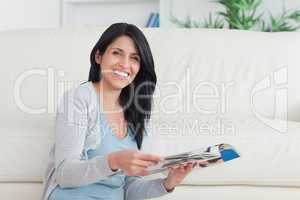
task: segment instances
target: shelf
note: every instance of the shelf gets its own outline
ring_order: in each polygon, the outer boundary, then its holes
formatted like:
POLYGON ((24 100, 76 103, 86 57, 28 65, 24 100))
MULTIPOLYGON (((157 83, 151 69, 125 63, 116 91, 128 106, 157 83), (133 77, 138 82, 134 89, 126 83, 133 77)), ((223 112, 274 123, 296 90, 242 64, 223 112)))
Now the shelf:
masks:
POLYGON ((105 4, 103 3, 108 4, 114 4, 118 3, 118 4, 135 3, 151 2, 160 1, 158 0, 63 0, 64 3, 71 4, 105 4))
POLYGON ((154 12, 159 13, 160 21, 160 27, 167 27, 169 24, 168 20, 171 6, 173 0, 61 0, 62 7, 61 14, 61 26, 68 26, 89 25, 106 26, 115 22, 119 22, 121 21, 131 23, 143 27, 147 24, 148 19, 151 13, 154 12), (123 13, 120 15, 116 15, 113 13, 123 13))

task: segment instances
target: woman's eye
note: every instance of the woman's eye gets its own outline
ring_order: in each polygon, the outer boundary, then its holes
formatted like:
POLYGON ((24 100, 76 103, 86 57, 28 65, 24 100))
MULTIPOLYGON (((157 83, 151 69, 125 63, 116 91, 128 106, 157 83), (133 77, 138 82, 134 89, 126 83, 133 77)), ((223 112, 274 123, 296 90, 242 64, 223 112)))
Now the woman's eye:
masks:
POLYGON ((137 57, 133 57, 133 59, 139 62, 141 60, 137 57))
POLYGON ((119 52, 117 51, 113 51, 114 56, 115 55, 119 55, 119 52))

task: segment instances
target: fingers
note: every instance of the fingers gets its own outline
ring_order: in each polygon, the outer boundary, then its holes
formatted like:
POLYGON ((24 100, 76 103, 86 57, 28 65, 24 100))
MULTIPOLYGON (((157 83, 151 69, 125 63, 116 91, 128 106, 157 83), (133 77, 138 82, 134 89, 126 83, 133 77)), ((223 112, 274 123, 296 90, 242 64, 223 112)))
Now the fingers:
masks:
POLYGON ((187 173, 191 171, 192 171, 192 170, 194 167, 194 163, 187 163, 182 165, 169 167, 169 172, 174 173, 178 172, 183 173, 187 173))
POLYGON ((158 163, 161 159, 159 156, 150 154, 138 153, 136 154, 136 158, 146 161, 151 161, 155 163, 158 163))
POLYGON ((186 171, 186 166, 184 164, 182 167, 181 165, 179 169, 181 173, 185 173, 186 171))
POLYGON ((194 164, 193 163, 189 163, 186 167, 186 170, 189 172, 193 170, 194 166, 194 164))
POLYGON ((120 160, 124 161, 123 162, 119 162, 123 165, 120 167, 123 171, 127 175, 134 176, 132 175, 144 176, 148 174, 147 168, 151 166, 156 165, 161 159, 160 157, 155 155, 142 153, 139 151, 128 150, 125 150, 121 151, 122 155, 120 156, 120 160))
POLYGON ((194 163, 188 163, 185 167, 185 169, 190 171, 191 170, 194 168, 194 163))
POLYGON ((130 175, 145 176, 149 174, 149 173, 147 169, 149 167, 157 164, 157 157, 152 155, 138 153, 134 155, 133 160, 129 163, 128 174, 126 175, 130 175))
POLYGON ((150 166, 152 166, 158 163, 150 161, 138 160, 133 160, 132 163, 137 166, 146 168, 150 166))
POLYGON ((145 176, 149 175, 149 172, 144 170, 136 174, 138 176, 145 176))
POLYGON ((134 160, 132 160, 132 164, 137 166, 146 168, 157 164, 160 160, 161 159, 160 157, 155 155, 149 154, 139 153, 139 152, 134 155, 134 160))

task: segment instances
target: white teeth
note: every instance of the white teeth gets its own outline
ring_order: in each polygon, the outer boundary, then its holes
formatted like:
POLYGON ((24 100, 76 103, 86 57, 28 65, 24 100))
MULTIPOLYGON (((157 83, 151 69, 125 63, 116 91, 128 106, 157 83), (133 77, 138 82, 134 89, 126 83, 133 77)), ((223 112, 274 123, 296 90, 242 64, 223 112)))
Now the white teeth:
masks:
POLYGON ((117 70, 113 70, 113 74, 114 73, 120 76, 124 77, 128 77, 130 75, 126 72, 118 71, 117 70))

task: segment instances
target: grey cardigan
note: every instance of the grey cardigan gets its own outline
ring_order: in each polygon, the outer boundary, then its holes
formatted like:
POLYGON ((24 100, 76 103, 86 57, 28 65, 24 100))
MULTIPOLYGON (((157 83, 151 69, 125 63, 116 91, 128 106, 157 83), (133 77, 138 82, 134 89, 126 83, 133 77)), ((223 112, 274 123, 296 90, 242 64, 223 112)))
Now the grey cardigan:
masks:
MULTIPOLYGON (((86 82, 64 93, 63 97, 59 104, 56 115, 55 138, 55 143, 52 147, 49 154, 49 160, 44 179, 44 188, 42 196, 42 200, 48 200, 49 196, 54 189, 58 185, 63 188, 79 187, 93 183, 106 178, 115 173, 109 167, 106 156, 97 156, 91 159, 87 159, 87 150, 94 149, 100 144, 100 126, 98 96, 91 82, 86 82)), ((125 200, 134 200, 152 198, 158 197, 168 193, 163 185, 164 179, 145 180, 142 178, 138 177, 133 179, 126 185, 125 192, 125 200)))

